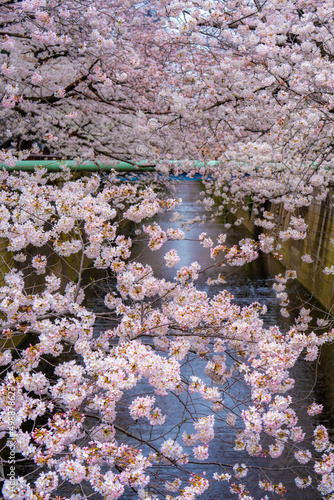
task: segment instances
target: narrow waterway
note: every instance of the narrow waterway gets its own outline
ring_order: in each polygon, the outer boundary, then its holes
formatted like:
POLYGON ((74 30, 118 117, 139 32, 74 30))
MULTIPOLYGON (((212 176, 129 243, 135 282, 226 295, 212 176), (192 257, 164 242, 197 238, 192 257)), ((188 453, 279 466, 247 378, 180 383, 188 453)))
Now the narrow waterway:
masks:
MULTIPOLYGON (((218 271, 212 267, 197 280, 197 287, 205 291, 212 296, 223 288, 233 294, 235 303, 243 307, 257 301, 266 305, 268 310, 264 318, 265 326, 279 325, 282 330, 287 330, 291 322, 291 318, 285 319, 280 315, 280 304, 272 287, 275 275, 285 270, 273 257, 268 256, 240 268, 230 268, 219 269, 226 275, 226 285, 207 285, 207 278, 216 278, 218 271)), ((297 467, 292 453, 284 453, 280 459, 274 461, 266 456, 250 458, 245 454, 233 450, 234 436, 224 419, 218 419, 215 428, 215 438, 210 444, 210 463, 228 464, 243 463, 254 468, 252 473, 245 481, 255 499, 259 500, 267 494, 257 486, 258 480, 264 477, 276 484, 282 481, 293 489, 281 497, 287 500, 316 500, 322 497, 316 490, 297 490, 293 480, 301 469, 297 467)), ((291 394, 300 407, 304 407, 315 401, 324 405, 325 410, 320 417, 305 418, 305 413, 300 412, 300 423, 312 441, 313 428, 321 422, 333 430, 334 400, 333 375, 333 350, 328 346, 322 355, 320 364, 299 361, 293 372, 296 382, 291 394)), ((195 432, 191 423, 187 429, 185 408, 186 404, 195 417, 211 414, 210 404, 206 405, 199 399, 193 398, 188 400, 172 397, 157 397, 157 404, 168 417, 162 431, 156 428, 152 434, 141 418, 136 424, 130 416, 127 405, 135 395, 153 395, 152 389, 147 383, 137 387, 122 401, 117 419, 117 425, 130 431, 143 441, 142 449, 145 453, 151 451, 143 444, 148 436, 153 445, 159 448, 163 440, 171 437, 182 443, 179 427, 179 422, 183 422, 182 431, 195 432)), ((209 250, 202 247, 198 242, 198 235, 203 231, 214 240, 220 234, 226 232, 225 220, 219 217, 201 224, 190 225, 184 240, 167 242, 159 251, 152 252, 146 249, 146 243, 138 241, 134 244, 132 258, 156 268, 156 276, 173 281, 175 274, 175 270, 162 265, 164 253, 175 247, 181 259, 177 268, 197 261, 203 269, 212 265, 209 250)), ((199 215, 207 214, 203 206, 196 203, 202 188, 200 182, 187 180, 176 183, 174 196, 182 198, 184 203, 177 209, 185 222, 199 215)), ((224 404, 240 413, 248 396, 248 389, 241 384, 231 388, 224 395, 224 404)), ((228 500, 236 497, 230 493, 230 485, 225 482, 212 481, 212 486, 200 497, 204 500, 228 500)), ((174 480, 176 471, 172 472, 170 466, 149 469, 158 494, 160 490, 159 477, 174 480)), ((185 368, 185 376, 195 375, 202 377, 207 360, 194 356, 185 368)), ((89 293, 86 302, 87 308, 102 314, 106 311, 101 293, 89 293)), ((238 242, 241 238, 250 237, 244 226, 233 226, 228 230, 226 244, 230 246, 238 242)), ((307 303, 309 296, 302 287, 295 283, 291 285, 290 296, 292 306, 298 306, 302 300, 307 303)), ((202 469, 198 471, 198 466, 187 465, 187 471, 199 473, 206 472, 206 478, 211 479, 214 472, 223 472, 223 470, 203 462, 202 469)), ((170 213, 159 215, 156 220, 164 230, 170 227, 170 213)), ((96 323, 96 332, 111 328, 110 320, 102 317, 96 323)), ((59 493, 66 498, 70 497, 76 488, 64 488, 59 493)), ((118 435, 120 441, 138 446, 137 442, 123 435, 118 435)), ((138 498, 135 492, 129 490, 121 497, 127 500, 138 498)), ((27 468, 22 463, 22 474, 32 473, 31 463, 27 468)), ((102 497, 91 491, 90 500, 97 500, 102 497)), ((269 498, 278 498, 278 495, 267 492, 269 498)), ((180 227, 181 221, 173 224, 173 228, 180 227)), ((90 273, 89 280, 95 277, 90 273)), ((226 466, 226 472, 232 470, 226 466)), ((309 472, 312 474, 312 463, 309 472)))
MULTIPOLYGON (((280 313, 280 304, 272 287, 275 275, 284 271, 283 266, 269 255, 238 269, 224 268, 223 272, 226 277, 226 285, 207 285, 207 278, 217 278, 217 269, 212 268, 200 276, 196 286, 212 296, 224 287, 234 296, 234 302, 243 307, 257 301, 267 306, 268 311, 264 318, 265 327, 277 324, 283 331, 289 328, 292 318, 284 319, 280 313)), ((276 461, 267 457, 252 459, 233 450, 231 438, 231 428, 221 419, 216 426, 216 438, 210 445, 210 462, 229 464, 238 462, 258 468, 258 477, 266 475, 275 485, 282 481, 294 489, 284 494, 284 499, 299 500, 315 500, 322 497, 316 490, 299 490, 295 487, 294 479, 298 473, 306 477, 297 466, 292 454, 285 453, 276 461), (281 469, 274 472, 273 468, 281 469)), ((333 372, 332 349, 327 348, 322 356, 320 365, 299 361, 293 372, 296 383, 290 394, 300 407, 308 406, 313 401, 324 404, 325 410, 321 416, 316 418, 305 417, 305 412, 300 412, 300 424, 311 438, 315 426, 322 423, 333 429, 333 384, 330 376, 333 372)), ((176 249, 181 259, 177 268, 197 261, 203 270, 213 264, 208 250, 198 244, 198 235, 203 231, 214 240, 220 234, 226 232, 225 225, 226 221, 219 217, 212 220, 208 219, 204 224, 191 224, 184 240, 167 242, 161 250, 153 252, 146 249, 145 243, 136 243, 133 248, 133 259, 137 256, 139 261, 156 269, 156 277, 174 280, 175 270, 161 265, 165 253, 172 248, 176 249)), ((177 209, 185 222, 199 215, 207 214, 203 206, 195 203, 202 188, 198 181, 180 181, 176 186, 174 196, 183 198, 183 205, 177 209)), ((162 410, 168 412, 168 418, 165 437, 177 438, 182 442, 176 431, 182 411, 182 404, 173 398, 159 398, 158 404, 162 410)), ((213 482, 212 487, 202 497, 206 500, 225 500, 236 497, 230 493, 228 484, 213 482)), ((293 283, 290 287, 291 306, 297 308, 305 300, 306 307, 310 297, 300 285, 293 283)), ((227 232, 226 245, 232 245, 250 235, 243 226, 232 226, 227 232)), ((199 359, 193 358, 185 373, 201 376, 206 363, 199 359)), ((225 394, 225 403, 233 407, 234 398, 240 402, 238 409, 242 408, 242 402, 246 397, 247 389, 238 387, 232 398, 225 394)), ((249 477, 249 489, 256 499, 264 497, 266 493, 255 487, 257 483, 256 474, 249 477)), ((133 421, 125 407, 118 417, 123 427, 133 428, 133 421)), ((170 227, 170 214, 166 213, 158 216, 156 220, 163 229, 170 227)), ((90 308, 103 311, 103 303, 95 297, 91 297, 88 304, 90 308)), ((135 432, 145 440, 148 435, 144 425, 139 421, 135 427, 135 432)), ((146 385, 134 390, 132 394, 153 394, 150 387, 146 385)), ((218 469, 213 466, 206 466, 204 461, 203 468, 209 478, 218 469)), ((163 439, 157 433, 154 444, 159 447, 163 439)), ((105 329, 107 325, 101 323, 96 325, 98 329, 105 329)), ((130 491, 125 498, 137 498, 130 491)), ((208 409, 203 409, 202 414, 211 413, 208 409)), ((172 227, 180 227, 180 221, 172 227)), ((308 470, 312 475, 312 465, 308 470)), ((167 470, 164 477, 169 477, 167 470)), ((194 468, 193 472, 200 472, 194 468)))

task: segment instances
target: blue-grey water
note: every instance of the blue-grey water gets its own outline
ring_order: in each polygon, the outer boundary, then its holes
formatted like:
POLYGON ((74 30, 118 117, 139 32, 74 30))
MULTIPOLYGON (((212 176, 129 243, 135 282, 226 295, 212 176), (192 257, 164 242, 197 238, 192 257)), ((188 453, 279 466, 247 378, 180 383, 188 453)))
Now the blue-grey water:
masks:
MULTIPOLYGON (((266 476, 275 484, 284 481, 287 486, 293 485, 293 479, 300 470, 290 453, 284 453, 280 460, 274 461, 265 456, 253 458, 233 450, 233 434, 230 427, 217 414, 216 437, 210 444, 210 457, 209 462, 222 464, 221 468, 203 463, 199 469, 189 464, 184 468, 189 471, 199 473, 205 472, 208 479, 212 478, 213 472, 231 471, 228 466, 237 462, 255 467, 253 472, 246 481, 254 498, 259 500, 267 494, 269 498, 282 498, 290 500, 315 500, 322 497, 316 490, 299 490, 295 488, 281 496, 260 490, 257 486, 258 479, 266 476), (289 470, 294 465, 294 471, 289 470)), ((267 306, 268 311, 264 318, 266 327, 276 324, 283 330, 287 329, 292 321, 283 318, 280 313, 280 304, 272 287, 275 275, 285 269, 269 255, 245 266, 238 268, 219 270, 226 275, 226 285, 207 286, 206 282, 209 277, 213 278, 217 277, 217 269, 211 267, 197 282, 197 287, 213 295, 223 288, 233 294, 235 303, 243 307, 256 301, 267 306)), ((308 406, 312 401, 323 404, 325 409, 322 415, 316 418, 303 418, 304 413, 300 411, 300 424, 305 427, 307 434, 311 436, 314 428, 318 423, 324 423, 332 430, 334 410, 333 362, 332 349, 327 347, 321 357, 319 364, 299 361, 293 372, 296 382, 291 394, 300 407, 308 406)), ((134 244, 132 257, 157 269, 156 276, 168 280, 173 280, 176 271, 161 265, 163 256, 168 250, 175 248, 182 259, 176 269, 197 260, 203 269, 213 264, 208 250, 198 244, 198 233, 205 232, 214 240, 219 234, 227 232, 224 226, 226 220, 222 217, 217 217, 212 220, 208 217, 204 224, 190 225, 184 240, 167 242, 161 250, 155 252, 145 249, 146 243, 138 241, 134 244)), ((153 445, 159 448, 164 437, 172 437, 182 443, 178 425, 181 420, 185 423, 183 429, 194 432, 193 426, 185 421, 191 416, 199 417, 213 412, 195 395, 190 399, 157 396, 157 404, 168 417, 163 428, 155 429, 150 437, 153 445)), ((200 182, 188 180, 176 183, 174 196, 183 198, 183 204, 177 210, 186 221, 203 214, 209 215, 202 206, 197 204, 198 195, 202 188, 200 182)), ((149 385, 144 383, 132 391, 131 395, 124 398, 122 407, 116 421, 117 425, 127 429, 144 441, 149 435, 149 428, 141 421, 134 423, 129 414, 125 404, 136 394, 153 394, 149 385)), ((228 389, 224 396, 225 404, 233 410, 240 411, 244 407, 248 397, 248 389, 242 384, 236 384, 228 389)), ((206 500, 228 500, 236 497, 230 493, 229 486, 226 482, 212 482, 211 487, 200 497, 206 500)), ((156 495, 161 493, 159 479, 161 473, 165 478, 174 479, 177 473, 167 467, 153 468, 148 471, 152 477, 152 483, 156 485, 156 495)), ((185 376, 196 375, 201 377, 207 361, 194 356, 185 369, 185 376)), ((86 306, 100 314, 107 312, 103 303, 102 294, 98 292, 87 296, 86 306)), ((299 284, 291 284, 290 289, 291 304, 297 307, 301 300, 310 300, 307 293, 299 284)), ((227 245, 232 245, 238 242, 241 238, 250 236, 242 226, 233 226, 228 230, 227 245)), ((154 218, 164 230, 170 227, 170 213, 165 213, 154 218)), ((96 324, 96 332, 112 327, 109 318, 100 316, 96 324)), ((127 490, 123 497, 127 500, 138 498, 135 492, 127 490)), ((129 444, 139 445, 133 439, 117 436, 129 444)), ((60 491, 68 499, 75 488, 60 491)), ((99 500, 100 496, 91 492, 91 500, 99 500)), ((173 223, 173 228, 180 227, 181 222, 173 223)), ((143 444, 142 448, 146 453, 147 447, 143 444)), ((309 472, 312 476, 311 466, 309 472)))

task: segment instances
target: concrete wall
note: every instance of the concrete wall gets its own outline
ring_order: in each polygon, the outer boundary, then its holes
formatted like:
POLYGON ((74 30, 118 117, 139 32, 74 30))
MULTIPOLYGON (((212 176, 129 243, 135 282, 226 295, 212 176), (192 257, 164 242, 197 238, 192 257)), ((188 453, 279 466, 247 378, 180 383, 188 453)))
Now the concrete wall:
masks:
MULTIPOLYGON (((306 240, 292 240, 291 238, 282 244, 282 248, 280 252, 282 256, 281 262, 287 269, 293 269, 297 271, 299 280, 326 309, 334 311, 334 276, 322 273, 324 268, 334 266, 334 189, 332 189, 325 201, 320 201, 314 200, 309 207, 304 207, 299 210, 299 214, 304 218, 308 228, 306 240), (305 254, 311 254, 314 263, 304 263, 301 258, 305 254)), ((291 216, 289 212, 285 211, 282 205, 270 203, 265 209, 275 214, 275 221, 279 223, 279 228, 282 232, 287 229, 291 216)), ((238 211, 235 216, 244 218, 244 224, 254 235, 262 230, 254 225, 254 220, 257 216, 250 209, 249 213, 238 211)), ((266 229, 261 231, 268 232, 266 229)))
MULTIPOLYGON (((311 205, 301 210, 301 214, 304 218, 308 226, 307 232, 308 236, 306 240, 295 241, 291 239, 284 243, 282 253, 283 257, 282 262, 287 268, 295 269, 298 273, 299 279, 304 286, 329 310, 333 309, 334 303, 334 276, 323 274, 324 268, 334 266, 334 225, 333 192, 332 190, 325 201, 313 201, 311 205), (308 252, 312 257, 313 263, 309 264, 302 261, 300 257, 308 252), (333 238, 333 244, 330 242, 333 238)), ((283 227, 287 227, 289 216, 281 207, 281 216, 283 223, 283 227)))
MULTIPOLYGON (((66 284, 70 282, 77 282, 81 265, 82 252, 81 251, 68 257, 61 257, 52 252, 49 247, 35 248, 29 246, 30 256, 25 263, 16 262, 13 258, 13 253, 7 250, 8 241, 4 238, 0 238, 0 287, 5 286, 4 275, 14 268, 23 270, 26 292, 33 294, 42 293, 45 288, 45 275, 37 275, 32 268, 26 267, 30 259, 35 255, 41 253, 47 256, 48 262, 48 268, 49 272, 54 274, 61 279, 61 291, 65 288, 66 284)), ((0 336, 0 351, 4 349, 16 347, 27 337, 24 335, 16 335, 8 339, 4 338, 0 336)), ((84 256, 83 265, 83 269, 89 267, 91 260, 84 256)), ((0 311, 0 319, 5 317, 0 311)))

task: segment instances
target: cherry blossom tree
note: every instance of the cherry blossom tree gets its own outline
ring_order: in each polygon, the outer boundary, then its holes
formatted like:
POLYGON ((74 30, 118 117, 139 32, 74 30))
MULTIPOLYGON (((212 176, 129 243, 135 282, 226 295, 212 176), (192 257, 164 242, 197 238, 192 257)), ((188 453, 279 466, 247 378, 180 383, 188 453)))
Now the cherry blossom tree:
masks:
MULTIPOLYGON (((334 493, 333 454, 327 429, 319 424, 312 433, 299 425, 299 411, 315 416, 323 410, 317 403, 298 411, 288 391, 295 385, 291 372, 300 357, 314 362, 322 345, 334 339, 330 323, 324 334, 307 333, 311 317, 304 307, 286 332, 263 324, 264 307, 257 303, 241 308, 235 305, 232 296, 222 289, 210 297, 195 284, 204 271, 197 262, 176 269, 174 280, 159 279, 151 266, 142 264, 132 247, 138 239, 146 240, 149 251, 161 250, 165 242, 184 238, 184 232, 171 224, 166 232, 152 217, 176 209, 181 200, 170 197, 160 187, 157 174, 143 183, 121 182, 115 174, 72 178, 68 167, 54 175, 37 166, 34 174, 1 171, 1 234, 12 260, 3 258, 5 269, 0 295, 3 381, 0 390, 0 418, 4 453, 1 490, 5 499, 102 498, 162 498, 183 500, 205 495, 219 482, 223 491, 240 499, 263 498, 276 494, 289 499, 291 484, 284 481, 288 470, 296 488, 314 487, 318 494, 330 500, 334 493), (88 289, 101 284, 109 329, 95 331, 96 313, 84 303, 88 289), (222 425, 229 427, 229 439, 222 438, 225 460, 210 459, 222 425), (175 428, 168 419, 175 403, 180 420, 175 428), (17 346, 17 338, 25 334, 32 344, 17 346), (102 273, 91 284, 86 277, 94 270, 102 273), (18 468, 28 460, 35 465, 28 472, 18 468), (192 373, 192 360, 198 361, 202 373, 192 373), (124 413, 134 421, 132 426, 123 425, 124 413), (133 224, 132 238, 123 225, 133 224), (268 458, 268 468, 263 468, 263 456, 268 458)), ((228 248, 223 233, 214 241, 208 232, 200 232, 198 244, 207 249, 217 270, 216 285, 224 281, 218 274, 223 265, 239 267, 256 259, 260 253, 279 252, 283 240, 307 238, 307 225, 298 210, 316 198, 325 199, 332 181, 332 7, 329 1, 202 2, 68 1, 27 0, 1 3, 2 160, 10 169, 20 160, 47 150, 60 159, 145 162, 156 165, 157 172, 184 171, 191 175, 200 170, 206 188, 203 202, 208 211, 216 212, 214 197, 220 197, 218 212, 244 207, 248 196, 259 215, 256 225, 268 231, 228 248), (291 214, 289 226, 283 233, 264 205, 268 201, 279 203, 291 214)), ((287 312, 286 282, 297 277, 293 269, 276 277, 275 289, 287 312)), ((163 265, 172 268, 180 262, 175 248, 165 253, 163 265)))
MULTIPOLYGON (((231 492, 242 498, 251 498, 251 488, 284 494, 284 481, 274 482, 268 472, 249 483, 247 478, 258 470, 257 460, 268 455, 272 460, 291 453, 296 463, 287 467, 295 472, 296 485, 301 488, 319 480, 319 491, 327 495, 331 489, 331 447, 326 429, 319 425, 310 436, 300 427, 292 398, 287 393, 295 383, 289 372, 304 351, 308 361, 315 360, 319 347, 332 339, 333 332, 307 335, 293 325, 285 334, 276 327, 265 328, 261 315, 266 311, 259 303, 239 308, 224 289, 212 297, 194 286, 202 271, 197 261, 176 271, 174 281, 156 278, 152 267, 132 258, 131 247, 136 238, 146 238, 150 251, 158 251, 167 240, 184 239, 183 231, 170 227, 166 232, 156 223, 144 223, 146 218, 165 210, 174 210, 181 200, 158 196, 153 188, 119 181, 115 175, 103 181, 96 175, 72 181, 68 171, 48 176, 46 169, 37 169, 35 174, 2 172, 2 237, 7 239, 13 259, 0 290, 1 333, 7 340, 0 354, 4 377, 0 395, 2 435, 9 450, 15 442, 15 453, 4 458, 5 471, 3 491, 4 498, 55 498, 56 494, 70 498, 85 498, 96 495, 106 498, 118 498, 134 490, 140 498, 194 498, 209 489, 214 482, 227 481, 231 492), (93 268, 106 272, 98 280, 110 289, 104 295, 105 317, 109 317, 111 328, 93 331, 97 315, 83 304, 88 286, 84 275, 93 268), (210 461, 210 444, 215 438, 215 422, 230 427, 233 438, 224 439, 225 455, 228 449, 240 452, 243 461, 210 461), (173 397, 181 408, 177 428, 169 423, 170 416, 164 399, 173 397), (132 240, 122 234, 122 223, 127 220, 142 228, 132 240), (35 471, 10 477, 10 470, 20 471, 20 462, 34 462, 35 471), (57 258, 73 271, 72 279, 62 277, 57 258), (191 359, 201 359, 203 374, 188 369, 191 359), (24 334, 30 339, 30 345, 16 347, 16 338, 24 334), (125 408, 134 425, 121 425, 125 408), (201 474, 205 463, 210 473, 208 477, 201 474), (142 422, 140 432, 135 431, 138 419, 142 422)), ((199 242, 211 253, 213 264, 238 266, 256 259, 257 251, 251 240, 242 242, 239 247, 226 248, 224 233, 215 243, 203 232, 199 242)), ((179 258, 175 249, 165 253, 165 266, 172 267, 178 264, 179 258)), ((323 407, 314 403, 307 410, 311 416, 321 412, 323 407)), ((280 281, 281 285, 294 275, 291 270, 280 281)), ((307 312, 300 316, 307 323, 307 312)))

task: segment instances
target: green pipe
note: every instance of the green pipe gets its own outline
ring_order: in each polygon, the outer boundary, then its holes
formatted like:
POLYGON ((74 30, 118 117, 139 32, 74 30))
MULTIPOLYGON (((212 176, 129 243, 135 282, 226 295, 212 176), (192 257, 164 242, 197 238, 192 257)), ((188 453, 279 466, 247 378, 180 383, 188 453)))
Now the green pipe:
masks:
POLYGON ((61 171, 61 166, 67 165, 71 171, 109 171, 113 169, 121 171, 153 171, 156 169, 151 165, 147 166, 143 163, 136 165, 126 162, 119 162, 118 164, 112 165, 89 162, 82 164, 77 164, 71 160, 66 161, 42 160, 27 160, 25 161, 18 161, 15 167, 9 167, 4 164, 0 164, 0 169, 14 170, 34 171, 36 166, 41 166, 46 168, 50 172, 57 172, 61 171))

